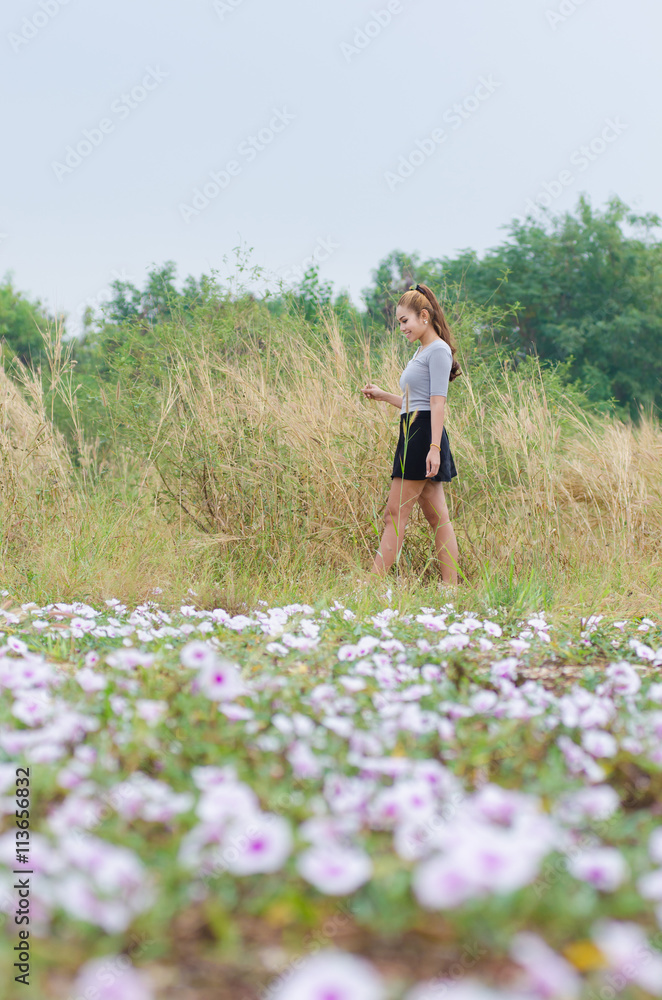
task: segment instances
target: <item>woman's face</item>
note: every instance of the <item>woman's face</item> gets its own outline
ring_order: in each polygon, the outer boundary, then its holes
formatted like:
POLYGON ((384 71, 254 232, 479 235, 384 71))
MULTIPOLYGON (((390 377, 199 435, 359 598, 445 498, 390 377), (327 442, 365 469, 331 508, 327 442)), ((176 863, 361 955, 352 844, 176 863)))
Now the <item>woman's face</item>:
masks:
POLYGON ((426 314, 424 310, 420 318, 413 309, 399 306, 396 311, 396 319, 399 324, 400 331, 410 343, 419 340, 429 326, 425 324, 426 314))

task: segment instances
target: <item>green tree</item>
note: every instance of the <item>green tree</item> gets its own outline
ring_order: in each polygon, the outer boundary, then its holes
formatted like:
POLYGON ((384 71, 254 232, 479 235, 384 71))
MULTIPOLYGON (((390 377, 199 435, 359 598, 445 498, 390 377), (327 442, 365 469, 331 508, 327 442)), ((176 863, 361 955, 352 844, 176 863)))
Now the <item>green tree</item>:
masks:
POLYGON ((472 249, 461 250, 456 256, 424 260, 397 250, 382 260, 373 274, 373 285, 363 293, 372 318, 388 323, 393 302, 411 283, 423 281, 436 289, 443 303, 453 302, 456 314, 462 301, 494 308, 494 315, 503 317, 492 330, 499 344, 521 359, 531 353, 553 363, 564 363, 568 379, 579 381, 593 401, 616 400, 636 417, 639 405, 660 407, 662 400, 662 244, 655 235, 661 224, 658 215, 633 213, 619 198, 611 198, 603 211, 594 210, 585 196, 581 196, 575 212, 511 221, 505 241, 480 256, 472 249))
POLYGON ((43 341, 39 330, 54 321, 40 300, 31 300, 15 288, 11 274, 6 274, 0 285, 0 338, 10 359, 15 357, 28 366, 44 362, 43 341))

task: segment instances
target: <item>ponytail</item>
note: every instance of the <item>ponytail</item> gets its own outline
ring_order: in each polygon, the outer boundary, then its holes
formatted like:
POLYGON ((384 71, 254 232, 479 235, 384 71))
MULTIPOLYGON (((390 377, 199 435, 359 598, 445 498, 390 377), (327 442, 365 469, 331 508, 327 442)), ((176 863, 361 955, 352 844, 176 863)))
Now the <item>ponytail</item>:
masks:
POLYGON ((449 378, 450 382, 463 372, 455 358, 456 350, 450 328, 441 306, 432 290, 427 285, 417 284, 404 293, 399 300, 398 305, 412 310, 420 317, 422 310, 426 309, 430 315, 432 323, 437 334, 451 349, 453 359, 449 378))

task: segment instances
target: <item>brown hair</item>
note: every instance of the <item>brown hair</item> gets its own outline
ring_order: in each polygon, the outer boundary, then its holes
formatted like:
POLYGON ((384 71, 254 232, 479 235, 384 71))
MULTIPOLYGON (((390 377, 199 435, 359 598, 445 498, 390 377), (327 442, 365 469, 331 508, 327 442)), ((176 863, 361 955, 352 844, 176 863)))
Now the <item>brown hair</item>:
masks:
POLYGON ((429 312, 434 329, 440 338, 445 341, 451 350, 453 358, 449 381, 453 380, 462 373, 459 363, 455 359, 456 350, 450 329, 441 306, 432 290, 427 285, 419 284, 414 288, 407 291, 399 298, 398 305, 412 310, 420 317, 422 310, 425 309, 429 312))

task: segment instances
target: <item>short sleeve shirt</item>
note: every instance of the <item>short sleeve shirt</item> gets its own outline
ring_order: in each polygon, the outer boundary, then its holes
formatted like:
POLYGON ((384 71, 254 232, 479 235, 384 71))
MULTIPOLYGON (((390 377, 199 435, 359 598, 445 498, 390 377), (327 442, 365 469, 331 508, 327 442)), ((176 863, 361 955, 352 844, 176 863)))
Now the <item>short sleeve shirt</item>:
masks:
POLYGON ((439 339, 419 350, 405 368, 400 379, 400 386, 403 396, 401 414, 418 410, 430 410, 430 396, 434 395, 447 396, 452 360, 452 351, 445 341, 439 339), (409 397, 407 405, 407 385, 409 389, 409 397))

